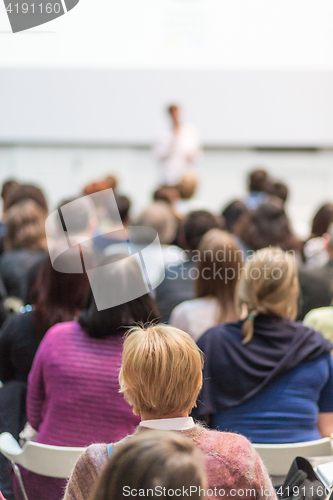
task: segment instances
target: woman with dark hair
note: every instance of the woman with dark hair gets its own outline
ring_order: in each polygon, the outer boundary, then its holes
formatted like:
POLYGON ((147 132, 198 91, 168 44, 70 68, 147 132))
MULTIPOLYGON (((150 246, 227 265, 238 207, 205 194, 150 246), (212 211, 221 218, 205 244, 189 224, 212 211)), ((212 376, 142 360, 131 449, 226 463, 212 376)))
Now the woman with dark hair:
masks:
MULTIPOLYGON (((98 268, 88 271, 90 282, 94 296, 87 311, 80 316, 79 320, 57 324, 46 333, 38 349, 29 377, 28 385, 27 408, 28 420, 33 429, 37 431, 37 442, 61 446, 86 446, 94 442, 116 441, 133 432, 139 421, 119 391, 118 376, 121 364, 123 337, 128 328, 136 324, 155 320, 158 314, 154 303, 148 292, 135 293, 146 289, 139 265, 134 256, 118 255, 106 258, 98 268), (138 297, 126 302, 118 301, 118 305, 111 306, 121 297, 138 297)), ((23 478, 29 498, 36 500, 60 500, 66 481, 44 478, 23 470, 23 478)))
POLYGON ((27 276, 31 268, 37 262, 41 262, 45 257, 46 242, 45 227, 46 214, 34 200, 25 200, 12 206, 6 213, 5 219, 6 227, 6 235, 4 239, 4 252, 0 258, 0 275, 5 285, 8 296, 16 297, 24 301, 27 295, 27 276))
POLYGON ((5 383, 13 380, 27 382, 29 374, 36 351, 47 330, 57 323, 73 320, 87 305, 89 296, 89 283, 86 273, 79 274, 61 273, 53 269, 50 259, 46 258, 40 269, 31 293, 32 304, 21 308, 21 311, 10 316, 3 325, 0 334, 0 380, 5 383))
POLYGON ((313 218, 310 238, 314 238, 323 236, 323 234, 327 232, 328 228, 333 221, 333 203, 326 203, 320 207, 316 213, 313 218))
MULTIPOLYGON (((19 312, 9 316, 2 326, 0 333, 0 380, 4 384, 0 391, 1 412, 0 419, 1 423, 7 422, 6 427, 0 427, 0 431, 10 431, 18 440, 18 435, 26 423, 26 396, 28 375, 40 342, 48 329, 56 323, 72 320, 86 307, 89 295, 89 282, 86 274, 63 274, 54 270, 48 257, 47 257, 41 267, 31 294, 32 302, 24 307, 19 312)), ((12 498, 11 481, 5 463, 1 465, 2 474, 0 476, 1 487, 8 498, 12 498)))
POLYGON ((303 245, 294 233, 289 220, 283 207, 274 203, 264 203, 254 210, 245 215, 242 220, 242 228, 239 234, 241 241, 249 250, 254 251, 271 246, 277 246, 286 251, 293 251, 301 258, 302 247, 303 245))

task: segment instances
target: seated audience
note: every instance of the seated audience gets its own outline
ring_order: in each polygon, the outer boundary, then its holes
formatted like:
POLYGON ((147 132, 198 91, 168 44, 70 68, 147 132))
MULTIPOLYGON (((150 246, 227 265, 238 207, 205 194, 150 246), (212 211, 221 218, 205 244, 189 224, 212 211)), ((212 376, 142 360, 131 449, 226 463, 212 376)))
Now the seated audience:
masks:
POLYGON ((249 258, 255 250, 271 246, 276 246, 286 251, 293 253, 299 266, 298 270, 300 289, 300 293, 298 313, 297 319, 302 320, 307 312, 314 308, 330 305, 332 297, 328 283, 317 271, 306 269, 302 266, 302 250, 303 244, 295 235, 285 211, 283 207, 272 203, 267 203, 262 205, 242 218, 242 228, 240 232, 240 238, 241 242, 247 249, 247 254, 249 258))
POLYGON ((181 303, 173 310, 170 319, 170 324, 187 332, 196 342, 207 329, 221 323, 236 321, 239 316, 235 308, 235 291, 243 261, 242 252, 233 237, 226 232, 218 229, 210 229, 203 237, 199 245, 197 257, 196 274, 194 282, 195 292, 195 298, 181 303))
POLYGON ((325 241, 323 237, 327 232, 330 225, 333 221, 333 203, 326 203, 320 207, 313 218, 310 236, 304 247, 304 252, 307 267, 312 268, 324 265, 329 259, 326 249, 325 241))
POLYGON ((172 311, 177 305, 184 301, 194 298, 194 281, 196 269, 196 263, 192 260, 203 235, 213 228, 220 228, 221 226, 219 219, 209 212, 201 210, 190 213, 181 224, 178 236, 178 240, 179 246, 185 249, 187 254, 186 260, 178 264, 171 264, 166 267, 164 281, 156 288, 156 299, 160 312, 162 322, 168 322, 172 311))
POLYGON ((330 353, 333 345, 319 333, 296 322, 298 285, 296 265, 292 255, 277 248, 266 248, 257 252, 247 263, 241 275, 238 293, 239 306, 245 311, 246 318, 242 321, 220 325, 209 330, 197 342, 205 355, 204 378, 203 390, 199 398, 198 414, 202 417, 209 416, 211 427, 241 433, 256 443, 281 443, 310 441, 330 436, 333 431, 333 368, 330 353))
MULTIPOLYGON (((29 424, 37 431, 36 441, 41 443, 62 446, 85 446, 94 442, 117 441, 133 431, 138 423, 138 418, 132 412, 131 408, 119 393, 118 384, 118 374, 121 362, 123 335, 128 328, 139 322, 144 323, 157 317, 156 307, 150 296, 146 294, 129 302, 108 309, 98 310, 93 297, 89 309, 80 315, 79 320, 57 324, 46 333, 38 349, 28 380, 27 412, 29 424)), ((141 272, 134 256, 125 260, 117 258, 108 258, 103 262, 105 279, 109 284, 111 294, 117 292, 111 288, 113 282, 136 283, 135 279, 142 281, 141 272)), ((62 497, 65 481, 38 476, 23 469, 23 479, 28 491, 28 496, 36 500, 58 500, 62 497)))
POLYGON ((6 213, 6 227, 7 231, 4 241, 4 252, 0 258, 0 276, 4 283, 8 296, 13 296, 25 301, 27 294, 27 276, 30 269, 36 262, 42 262, 45 258, 46 241, 45 230, 45 222, 46 214, 33 200, 27 199, 13 205, 6 213))
POLYGON ((295 235, 285 211, 283 207, 270 202, 261 204, 258 208, 248 213, 242 220, 242 227, 239 235, 242 242, 251 252, 270 246, 278 246, 286 251, 294 251, 298 259, 301 263, 302 242, 295 235))
POLYGON ((203 466, 203 455, 190 439, 186 437, 171 431, 148 431, 136 436, 124 443, 112 457, 97 484, 91 500, 119 500, 131 494, 157 499, 162 495, 170 499, 182 496, 184 491, 191 491, 191 498, 198 500, 205 497, 206 479, 203 466))
MULTIPOLYGON (((0 391, 0 432, 6 431, 11 433, 17 439, 26 422, 26 396, 28 376, 38 347, 47 330, 56 323, 73 320, 87 305, 89 294, 89 282, 86 274, 77 274, 59 273, 53 269, 49 258, 46 258, 39 271, 36 282, 31 292, 32 302, 26 306, 21 308, 20 312, 10 315, 4 323, 0 332, 0 380, 4 384, 0 391)), ((13 497, 7 493, 12 489, 9 473, 1 463, 0 472, 0 484, 9 499, 13 497)))
POLYGON ((263 169, 259 168, 252 171, 248 176, 248 191, 249 193, 245 199, 245 203, 249 209, 256 209, 262 204, 267 202, 269 197, 268 193, 269 193, 271 187, 271 183, 267 171, 263 169))
POLYGON ((239 200, 235 200, 227 205, 222 211, 222 215, 224 218, 226 224, 226 228, 230 233, 238 235, 238 231, 237 228, 239 224, 240 219, 244 214, 248 213, 249 210, 243 201, 239 200))
MULTIPOLYGON (((123 348, 122 365, 119 376, 120 388, 126 399, 133 408, 134 413, 141 416, 141 422, 135 432, 135 436, 147 433, 147 429, 177 431, 193 440, 195 445, 204 453, 208 489, 217 487, 217 498, 224 498, 218 491, 224 488, 227 499, 232 488, 238 490, 240 500, 247 497, 245 490, 241 495, 241 490, 252 488, 256 499, 276 499, 275 494, 266 470, 259 457, 248 440, 240 435, 209 430, 194 422, 189 414, 193 407, 202 385, 202 353, 188 334, 172 327, 163 325, 133 328, 125 340, 123 348)), ((88 498, 93 488, 108 462, 109 450, 107 444, 93 444, 79 457, 67 487, 64 500, 84 500, 88 498)), ((113 453, 117 453, 124 441, 112 444, 113 453)), ((131 442, 128 436, 126 443, 131 442)))
MULTIPOLYGON (((36 281, 31 292, 32 303, 22 308, 20 312, 10 316, 3 325, 0 332, 0 379, 4 384, 12 380, 27 382, 29 373, 38 347, 48 329, 57 323, 74 320, 87 305, 89 296, 89 282, 86 273, 61 273, 54 270, 48 256, 39 270, 36 281)), ((76 257, 67 254, 67 258, 76 257)))
POLYGON ((130 211, 131 203, 128 197, 114 193, 116 204, 118 209, 121 222, 123 227, 115 225, 113 212, 115 208, 110 198, 107 199, 105 204, 107 212, 106 216, 102 222, 99 225, 97 229, 97 233, 93 240, 94 241, 94 245, 97 251, 104 251, 109 246, 116 243, 127 241, 127 232, 122 228, 126 228, 130 222, 130 211))
POLYGON ((178 227, 178 220, 169 204, 161 201, 156 201, 149 205, 137 219, 134 226, 127 226, 126 241, 116 244, 111 245, 105 249, 105 255, 113 255, 117 253, 129 254, 129 246, 131 254, 141 253, 144 257, 147 267, 147 272, 150 283, 154 290, 163 280, 165 268, 171 264, 178 263, 182 261, 182 250, 177 246, 172 244, 175 238, 178 227), (160 244, 156 241, 156 232, 158 236, 160 244))
POLYGON ((208 204, 197 198, 195 196, 197 190, 198 182, 197 177, 193 173, 189 171, 184 174, 179 183, 175 186, 179 193, 179 199, 175 201, 174 206, 176 213, 181 217, 187 216, 190 212, 200 210, 210 210, 212 207, 208 204))
POLYGON ((174 203, 180 198, 179 192, 177 188, 173 186, 162 186, 164 185, 160 186, 154 191, 153 196, 153 200, 156 201, 163 201, 167 203, 173 207, 174 203))
POLYGON ((269 190, 269 194, 272 196, 277 198, 282 201, 283 205, 285 204, 288 198, 289 192, 288 186, 284 183, 279 181, 272 181, 269 190))
POLYGON ((3 245, 3 241, 6 234, 6 225, 4 221, 5 215, 8 208, 8 201, 10 197, 19 186, 19 183, 15 180, 8 180, 3 183, 0 196, 2 200, 2 219, 0 222, 0 255, 4 250, 3 245))

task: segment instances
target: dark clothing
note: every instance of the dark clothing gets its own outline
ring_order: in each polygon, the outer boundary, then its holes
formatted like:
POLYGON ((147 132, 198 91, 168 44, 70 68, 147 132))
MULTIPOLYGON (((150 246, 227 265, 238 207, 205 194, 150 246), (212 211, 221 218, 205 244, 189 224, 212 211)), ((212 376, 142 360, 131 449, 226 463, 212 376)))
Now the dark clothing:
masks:
POLYGON ((297 319, 302 321, 307 313, 313 309, 324 307, 331 305, 333 294, 332 290, 333 278, 333 261, 332 264, 323 266, 323 268, 307 269, 300 268, 298 271, 298 275, 300 287, 299 305, 297 319))
POLYGON ((8 296, 12 296, 20 298, 24 302, 27 296, 27 279, 30 268, 39 261, 42 262, 45 257, 45 251, 32 251, 24 249, 17 250, 14 250, 3 253, 0 258, 0 276, 4 283, 8 296))
POLYGON ((192 270, 197 266, 190 260, 178 265, 168 266, 165 271, 165 279, 156 289, 156 300, 161 316, 161 322, 168 322, 172 311, 175 307, 185 300, 189 300, 194 298, 194 279, 196 275, 192 270))
POLYGON ((259 315, 254 321, 254 334, 252 340, 246 344, 242 343, 241 321, 216 326, 205 333, 198 341, 198 345, 205 355, 204 373, 204 384, 199 400, 198 411, 200 415, 213 414, 244 403, 257 395, 270 384, 298 366, 302 363, 313 360, 324 354, 328 354, 333 349, 333 345, 318 332, 306 327, 301 323, 277 316, 259 315))
POLYGON ((20 381, 27 382, 28 377, 33 361, 35 355, 38 348, 38 342, 33 330, 33 311, 30 312, 16 313, 7 318, 0 331, 0 380, 4 383, 11 381, 20 381))

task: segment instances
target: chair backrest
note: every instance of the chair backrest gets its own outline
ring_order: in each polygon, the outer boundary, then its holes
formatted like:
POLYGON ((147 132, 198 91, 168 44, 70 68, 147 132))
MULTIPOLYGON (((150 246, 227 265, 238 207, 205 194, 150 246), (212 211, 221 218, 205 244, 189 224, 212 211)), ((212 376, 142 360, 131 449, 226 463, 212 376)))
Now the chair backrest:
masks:
POLYGON ((253 444, 254 447, 264 463, 270 475, 282 476, 287 474, 293 461, 298 456, 305 457, 313 457, 333 455, 332 441, 331 438, 324 438, 318 440, 300 443, 276 444, 253 444))
POLYGON ((17 442, 11 434, 6 432, 0 435, 0 452, 4 455, 11 461, 22 466, 28 470, 40 475, 57 478, 69 478, 76 461, 85 449, 78 447, 63 447, 46 445, 29 441, 21 449, 17 442))

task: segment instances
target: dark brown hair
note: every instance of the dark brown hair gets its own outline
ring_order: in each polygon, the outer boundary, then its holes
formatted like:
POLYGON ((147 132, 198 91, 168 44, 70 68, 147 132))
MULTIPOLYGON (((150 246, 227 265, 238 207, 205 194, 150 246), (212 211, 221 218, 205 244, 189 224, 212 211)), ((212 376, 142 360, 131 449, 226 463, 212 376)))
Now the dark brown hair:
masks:
MULTIPOLYGON (((92 293, 89 308, 82 313, 78 321, 91 337, 98 338, 102 338, 113 335, 118 335, 127 329, 139 323, 144 324, 159 319, 159 311, 154 301, 150 295, 147 293, 133 300, 106 309, 98 310, 95 300, 92 293)), ((120 254, 106 257, 100 262, 100 266, 104 268, 104 276, 106 280, 107 286, 118 286, 113 283, 130 283, 134 287, 144 282, 140 268, 134 257, 128 258, 128 256, 120 254), (125 264, 119 267, 107 265, 117 263, 117 262, 125 264)), ((101 291, 101 284, 98 284, 101 291)))
POLYGON ((333 221, 333 203, 326 203, 319 208, 314 217, 312 223, 311 238, 317 237, 321 237, 325 233, 327 232, 328 228, 333 221))
POLYGON ((253 211, 246 214, 242 218, 239 236, 242 242, 251 250, 257 250, 271 246, 278 247, 286 251, 290 251, 301 252, 303 244, 297 237, 292 230, 290 222, 282 206, 278 206, 272 203, 267 203, 261 205, 253 211))
POLYGON ((34 185, 24 184, 23 185, 19 185, 19 187, 9 194, 7 204, 7 209, 20 202, 28 200, 32 200, 39 205, 39 206, 47 215, 48 211, 48 208, 46 200, 42 190, 38 187, 34 185))
POLYGON ((46 214, 37 203, 30 199, 26 199, 12 206, 6 213, 6 221, 7 233, 4 242, 4 247, 6 251, 25 248, 24 249, 35 251, 43 250, 46 246, 45 223, 46 214))
POLYGON ((197 265, 198 273, 198 277, 195 282, 195 293, 197 298, 204 297, 215 297, 218 301, 220 308, 220 317, 217 319, 221 322, 228 322, 238 319, 238 315, 235 304, 235 292, 243 262, 243 255, 235 240, 229 233, 216 229, 211 229, 203 238, 199 246, 199 261, 197 265))
POLYGON ((34 330, 39 341, 42 339, 48 329, 56 323, 67 321, 72 321, 76 315, 87 306, 90 292, 89 281, 86 273, 62 273, 53 269, 49 255, 45 260, 40 269, 30 294, 32 302, 35 308, 34 319, 34 330))

